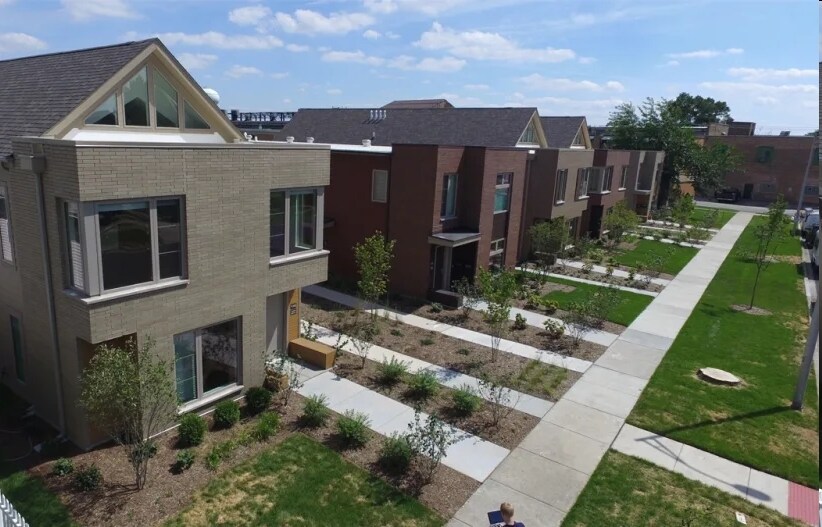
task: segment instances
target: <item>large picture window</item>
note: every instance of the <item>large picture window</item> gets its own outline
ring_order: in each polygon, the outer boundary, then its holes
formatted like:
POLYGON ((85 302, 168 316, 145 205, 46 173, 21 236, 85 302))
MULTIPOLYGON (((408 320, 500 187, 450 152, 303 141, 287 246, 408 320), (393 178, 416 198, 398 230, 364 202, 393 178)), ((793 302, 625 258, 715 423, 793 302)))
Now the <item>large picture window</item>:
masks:
POLYGON ((308 190, 270 191, 270 258, 276 258, 285 257, 308 251, 322 249, 320 235, 322 226, 321 191, 317 189, 306 189, 308 190))
POLYGON ((165 198, 135 201, 97 204, 96 210, 99 233, 99 249, 102 290, 106 291, 183 276, 182 241, 183 235, 181 198, 165 198))
POLYGON ((145 66, 123 86, 124 107, 125 115, 125 124, 128 126, 149 126, 149 103, 148 90, 147 69, 145 66))
POLYGON ((179 334, 174 336, 175 372, 177 391, 180 402, 185 403, 199 398, 226 387, 238 384, 240 379, 239 375, 241 351, 239 318, 203 328, 179 334))
POLYGON ((513 173, 501 173, 497 175, 496 180, 494 202, 494 212, 505 212, 509 209, 510 195, 510 189, 511 181, 513 177, 513 173))

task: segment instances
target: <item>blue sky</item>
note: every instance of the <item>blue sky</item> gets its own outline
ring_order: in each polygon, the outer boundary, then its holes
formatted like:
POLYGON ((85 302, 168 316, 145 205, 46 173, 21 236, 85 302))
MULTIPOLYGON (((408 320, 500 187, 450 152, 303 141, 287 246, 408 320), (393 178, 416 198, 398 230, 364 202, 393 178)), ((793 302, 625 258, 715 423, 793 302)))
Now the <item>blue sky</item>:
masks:
POLYGON ((638 102, 649 96, 671 98, 683 91, 728 101, 735 119, 756 121, 760 132, 792 131, 802 133, 818 128, 819 7, 808 0, 319 0, 302 2, 285 0, 0 0, 0 59, 107 44, 158 35, 202 85, 218 90, 222 107, 244 110, 291 110, 303 107, 378 107, 392 99, 446 97, 458 106, 537 106, 543 115, 584 114, 591 124, 604 124, 613 107, 623 101, 638 102))

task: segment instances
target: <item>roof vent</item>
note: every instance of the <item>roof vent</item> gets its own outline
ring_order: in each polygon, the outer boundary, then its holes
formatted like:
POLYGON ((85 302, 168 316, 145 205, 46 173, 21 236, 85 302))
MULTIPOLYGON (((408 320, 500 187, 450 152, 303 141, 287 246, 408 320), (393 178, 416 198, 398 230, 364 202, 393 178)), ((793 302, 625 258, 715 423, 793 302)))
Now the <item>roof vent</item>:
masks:
POLYGON ((309 137, 311 136, 307 137, 306 138, 306 142, 309 143, 313 143, 314 141, 314 137, 309 137))
POLYGON ((294 141, 294 136, 287 136, 286 138, 286 142, 289 143, 293 143, 294 141))
POLYGON ((370 147, 371 145, 371 140, 369 139, 366 139, 362 140, 362 145, 366 147, 370 147))

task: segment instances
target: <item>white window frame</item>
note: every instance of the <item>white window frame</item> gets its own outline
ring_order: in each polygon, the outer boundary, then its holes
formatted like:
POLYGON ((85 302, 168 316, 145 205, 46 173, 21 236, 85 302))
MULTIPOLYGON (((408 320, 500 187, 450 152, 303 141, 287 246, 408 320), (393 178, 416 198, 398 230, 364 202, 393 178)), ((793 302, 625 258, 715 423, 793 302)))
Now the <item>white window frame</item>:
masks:
POLYGON ((554 200, 555 204, 559 205, 565 203, 565 198, 567 187, 568 169, 558 169, 556 179, 554 200))
POLYGON ((186 213, 184 196, 164 196, 101 201, 81 204, 81 208, 84 212, 83 221, 87 230, 91 228, 92 237, 86 234, 84 261, 88 272, 86 276, 87 288, 86 293, 92 296, 127 291, 137 288, 142 288, 146 286, 179 282, 186 279, 187 271, 186 213), (101 206, 137 202, 149 202, 149 222, 151 238, 152 266, 152 280, 111 289, 105 289, 103 277, 102 250, 98 211, 101 206), (181 252, 181 275, 173 277, 160 278, 158 228, 156 207, 158 201, 177 199, 180 203, 181 252))
POLYGON ((195 344, 195 373, 197 378, 196 387, 196 396, 192 399, 181 404, 182 409, 192 406, 198 406, 199 403, 215 394, 232 390, 242 385, 243 369, 243 332, 242 317, 235 317, 210 324, 194 329, 174 334, 172 338, 172 355, 174 358, 174 370, 175 394, 177 389, 176 362, 176 351, 174 348, 174 341, 177 336, 192 333, 194 334, 195 344), (230 384, 213 389, 207 392, 203 392, 202 343, 202 332, 211 327, 223 324, 229 322, 235 322, 237 330, 237 378, 235 382, 230 384))
POLYGON ((0 218, 0 261, 6 264, 13 265, 15 261, 14 252, 14 239, 12 231, 12 225, 10 205, 8 190, 8 186, 4 183, 0 183, 0 199, 3 199, 6 218, 0 218), (8 240, 8 251, 4 250, 2 241, 3 229, 5 229, 5 235, 8 240))
POLYGON ((459 177, 458 173, 447 173, 443 175, 442 182, 442 198, 443 200, 441 206, 441 220, 448 220, 457 218, 458 210, 458 191, 459 177), (453 177, 453 200, 449 200, 448 201, 447 190, 449 186, 446 182, 453 177), (453 209, 449 215, 448 205, 450 201, 453 201, 453 209), (442 210, 442 204, 445 204, 445 210, 442 210))
MULTIPOLYGON (((284 231, 285 235, 284 244, 284 255, 271 256, 269 241, 269 255, 270 263, 276 263, 284 261, 305 258, 316 254, 323 251, 324 204, 324 187, 306 187, 304 188, 282 189, 271 189, 269 193, 269 215, 270 213, 270 201, 272 193, 284 193, 285 197, 284 203, 285 211, 284 231), (315 192, 316 199, 315 238, 315 248, 289 254, 290 241, 291 211, 290 202, 292 194, 306 193, 307 192, 315 192)), ((269 222, 269 239, 271 235, 269 222)))
POLYGON ((86 252, 85 248, 86 244, 82 209, 80 203, 76 201, 66 200, 61 200, 60 205, 62 217, 63 239, 63 249, 65 265, 64 265, 66 289, 72 289, 83 292, 87 291, 88 285, 88 271, 86 263, 86 252), (69 220, 70 210, 73 206, 76 210, 78 221, 78 238, 80 253, 80 265, 79 274, 83 283, 75 283, 75 277, 78 270, 74 269, 74 263, 70 237, 69 236, 69 220))
POLYGON ((590 177, 590 168, 578 168, 578 178, 575 193, 577 200, 588 198, 588 185, 590 177))
POLYGON ((499 214, 506 213, 510 210, 511 194, 510 196, 511 188, 511 183, 513 179, 513 172, 505 172, 503 173, 498 173, 496 177, 496 182, 494 196, 494 214, 499 214), (505 209, 496 210, 496 197, 497 191, 505 188, 507 197, 505 209))
POLYGON ((499 254, 503 253, 505 249, 505 238, 501 238, 492 241, 490 247, 490 256, 492 257, 499 254))
POLYGON ((621 173, 620 178, 620 184, 618 190, 626 190, 627 181, 628 177, 629 165, 622 165, 621 173))
POLYGON ((601 192, 604 193, 610 193, 613 181, 613 176, 614 166, 607 166, 604 171, 603 174, 601 192))
POLYGON ((375 169, 372 172, 372 180, 371 201, 379 203, 387 203, 388 193, 388 182, 389 174, 387 170, 375 169), (383 187, 383 195, 377 195, 378 185, 378 178, 382 178, 384 182, 383 187))

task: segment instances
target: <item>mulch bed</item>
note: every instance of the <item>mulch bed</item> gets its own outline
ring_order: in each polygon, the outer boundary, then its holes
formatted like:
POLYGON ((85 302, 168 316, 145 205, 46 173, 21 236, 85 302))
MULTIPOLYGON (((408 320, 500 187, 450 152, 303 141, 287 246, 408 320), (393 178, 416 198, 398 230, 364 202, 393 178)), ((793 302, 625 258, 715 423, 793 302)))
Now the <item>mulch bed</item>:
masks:
POLYGON ((339 453, 346 459, 411 495, 446 518, 450 518, 478 487, 478 482, 444 465, 440 466, 431 483, 422 486, 415 467, 403 476, 394 476, 386 473, 378 464, 381 436, 373 432, 369 441, 364 447, 352 450, 343 448, 335 434, 336 414, 327 425, 316 429, 307 429, 300 426, 299 417, 302 412, 303 398, 297 394, 293 394, 287 406, 275 404, 274 409, 281 415, 280 432, 268 441, 240 447, 214 471, 207 469, 203 461, 213 445, 236 436, 243 423, 253 424, 256 418, 248 417, 230 430, 209 430, 203 444, 196 447, 197 459, 191 468, 180 474, 173 473, 172 469, 178 452, 176 431, 169 432, 158 439, 158 452, 149 465, 147 484, 141 492, 135 490, 133 473, 122 449, 116 446, 106 446, 87 452, 67 452, 65 456, 73 459, 75 466, 95 464, 102 473, 104 482, 100 489, 88 492, 76 491, 71 484, 71 478, 51 475, 53 462, 44 462, 29 471, 34 475, 41 478, 49 489, 57 494, 70 511, 75 521, 86 527, 158 525, 187 507, 195 493, 206 485, 212 479, 266 450, 274 447, 294 432, 302 432, 339 453))
POLYGON ((452 404, 453 390, 442 385, 434 396, 423 402, 409 393, 409 385, 403 381, 392 387, 384 386, 379 379, 378 363, 370 360, 366 361, 365 368, 361 368, 361 361, 359 357, 345 352, 336 357, 335 371, 339 376, 350 380, 407 405, 417 408, 429 414, 435 414, 446 422, 463 430, 510 450, 516 447, 539 422, 538 418, 510 408, 501 408, 501 415, 505 416, 503 422, 495 426, 493 423, 491 407, 496 405, 485 400, 481 407, 470 416, 460 416, 454 410, 452 404))
MULTIPOLYGON (((589 280, 603 283, 603 285, 615 285, 645 290, 652 292, 662 292, 663 286, 654 283, 650 283, 646 286, 637 280, 632 281, 627 278, 617 277, 612 275, 610 277, 605 274, 592 271, 587 273, 580 269, 561 265, 555 265, 549 269, 549 272, 561 275, 589 280)), ((628 272, 637 270, 627 266, 617 265, 613 265, 614 269, 628 272)), ((675 277, 661 272, 658 278, 667 280, 671 280, 675 277)))
POLYGON ((735 311, 756 316, 767 316, 773 314, 769 310, 755 306, 751 308, 747 305, 734 304, 730 307, 735 311))
MULTIPOLYGON (((517 377, 531 363, 529 359, 501 351, 496 361, 491 361, 491 350, 487 347, 446 336, 442 334, 394 321, 386 321, 382 319, 379 325, 380 333, 373 339, 373 343, 391 350, 476 377, 480 377, 484 374, 505 380, 517 377)), ((318 325, 344 333, 348 328, 349 321, 356 313, 355 309, 303 293, 301 311, 302 318, 318 325)), ((567 370, 564 380, 548 393, 541 390, 534 390, 524 384, 505 382, 506 386, 547 400, 556 401, 575 383, 581 374, 567 370)))

